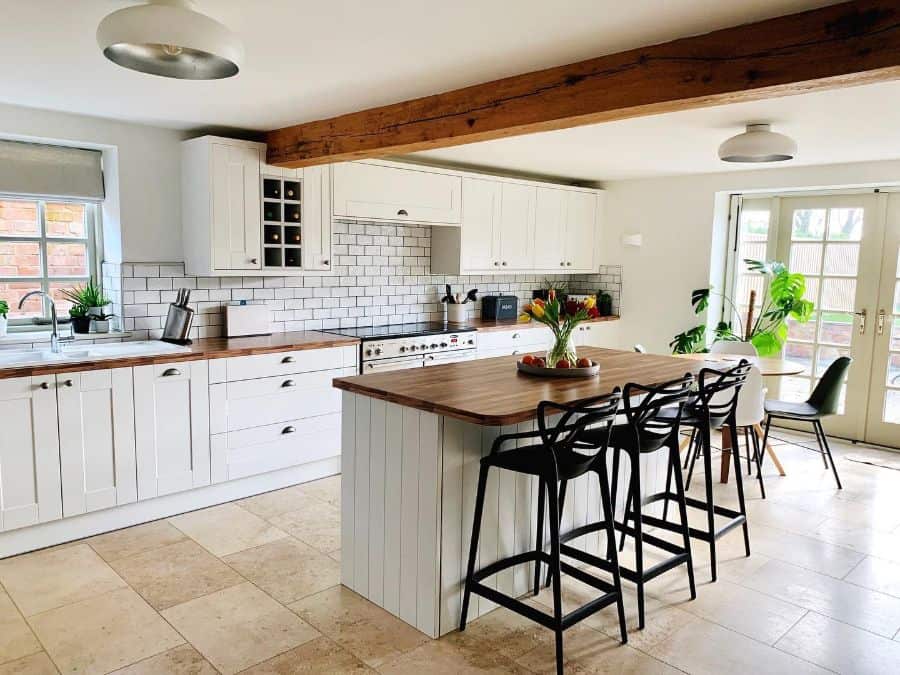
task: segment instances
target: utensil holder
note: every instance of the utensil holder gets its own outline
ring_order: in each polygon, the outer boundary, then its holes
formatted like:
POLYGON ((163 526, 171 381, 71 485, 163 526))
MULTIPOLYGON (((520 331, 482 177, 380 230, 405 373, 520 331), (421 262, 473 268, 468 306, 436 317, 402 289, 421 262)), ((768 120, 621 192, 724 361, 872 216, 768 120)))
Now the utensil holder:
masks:
POLYGON ((447 305, 448 315, 448 321, 454 323, 464 323, 466 320, 466 304, 451 303, 447 305))

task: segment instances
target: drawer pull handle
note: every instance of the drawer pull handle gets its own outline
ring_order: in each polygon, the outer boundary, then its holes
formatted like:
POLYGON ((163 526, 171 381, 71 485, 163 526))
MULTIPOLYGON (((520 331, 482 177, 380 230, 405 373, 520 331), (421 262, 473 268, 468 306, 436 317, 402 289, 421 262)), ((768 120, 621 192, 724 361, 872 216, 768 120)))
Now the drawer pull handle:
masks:
POLYGON ((286 380, 280 385, 284 388, 292 387, 296 386, 296 385, 295 381, 291 380, 286 380))
POLYGON ((39 386, 42 390, 45 390, 49 389, 49 384, 46 382, 41 382, 39 386))
POLYGON ((282 357, 281 362, 283 364, 295 363, 295 358, 292 356, 287 356, 283 358, 282 357))
POLYGON ((397 213, 398 216, 408 216, 408 212, 404 209, 400 209, 397 213))
POLYGON ((517 339, 521 336, 517 333, 513 333, 512 338, 513 339, 517 339))
POLYGON ((67 387, 72 387, 73 385, 73 380, 69 379, 68 379, 63 382, 63 385, 67 387))
POLYGON ((283 429, 281 433, 284 434, 290 434, 295 433, 296 430, 294 426, 288 426, 283 429))
POLYGON ((175 368, 167 368, 162 374, 163 377, 175 376, 179 376, 182 374, 181 371, 175 368))

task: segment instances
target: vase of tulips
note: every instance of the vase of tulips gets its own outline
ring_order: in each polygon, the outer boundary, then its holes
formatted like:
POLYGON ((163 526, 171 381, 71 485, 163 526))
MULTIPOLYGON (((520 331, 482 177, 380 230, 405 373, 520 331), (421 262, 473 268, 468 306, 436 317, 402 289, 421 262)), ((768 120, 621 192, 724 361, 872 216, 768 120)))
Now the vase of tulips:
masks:
POLYGON ((534 320, 546 325, 551 329, 553 336, 545 358, 546 368, 563 368, 586 367, 592 365, 588 359, 583 365, 578 359, 574 344, 573 333, 578 324, 586 320, 599 316, 595 297, 589 296, 582 301, 567 299, 564 303, 557 299, 555 291, 551 289, 546 300, 536 299, 525 305, 519 321, 526 322, 534 320))

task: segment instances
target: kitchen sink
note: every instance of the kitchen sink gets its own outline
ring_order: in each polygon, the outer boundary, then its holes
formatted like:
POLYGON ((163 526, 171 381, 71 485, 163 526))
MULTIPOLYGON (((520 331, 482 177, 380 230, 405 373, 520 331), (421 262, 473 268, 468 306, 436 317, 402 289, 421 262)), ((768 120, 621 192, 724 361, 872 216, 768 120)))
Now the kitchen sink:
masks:
POLYGON ((89 361, 130 357, 186 353, 190 348, 154 340, 145 340, 119 343, 87 345, 83 347, 64 347, 60 353, 54 353, 45 348, 25 350, 0 350, 0 368, 4 368, 57 363, 89 361))

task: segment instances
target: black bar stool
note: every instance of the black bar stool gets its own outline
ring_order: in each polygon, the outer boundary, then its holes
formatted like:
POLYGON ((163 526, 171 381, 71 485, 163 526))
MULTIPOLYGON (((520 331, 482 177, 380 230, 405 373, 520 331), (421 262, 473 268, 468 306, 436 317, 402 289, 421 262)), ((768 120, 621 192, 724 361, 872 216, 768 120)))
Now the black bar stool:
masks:
MULTIPOLYGON (((559 404, 547 401, 540 403, 537 410, 537 431, 500 435, 495 439, 490 454, 481 460, 471 544, 461 612, 460 631, 465 629, 470 596, 473 592, 555 631, 557 673, 563 673, 563 631, 613 603, 617 604, 622 643, 627 641, 620 577, 616 555, 608 560, 597 559, 591 564, 613 575, 610 583, 562 560, 559 528, 562 505, 558 502, 557 489, 560 480, 572 480, 590 471, 598 474, 602 507, 607 515, 612 513, 604 455, 610 428, 621 398, 618 387, 612 394, 585 400, 574 404, 559 404), (536 549, 492 563, 476 572, 475 567, 488 473, 493 467, 536 476, 540 484, 536 549), (553 616, 547 614, 481 583, 484 579, 510 567, 535 561, 535 593, 537 592, 541 563, 548 565, 553 582, 553 616), (602 592, 598 597, 566 615, 562 614, 561 571, 602 592), (549 509, 550 553, 546 553, 543 538, 544 500, 549 509), (537 443, 503 450, 504 443, 533 438, 537 443), (588 426, 594 428, 589 441, 583 435, 588 426), (557 415, 559 419, 554 424, 547 418, 557 415)), ((615 533, 611 524, 607 529, 608 546, 615 550, 615 533)))
MULTIPOLYGON (((689 452, 692 456, 688 478, 689 485, 697 455, 704 457, 705 500, 689 497, 685 499, 687 506, 703 510, 707 516, 707 530, 689 528, 690 536, 708 543, 710 551, 711 581, 717 581, 717 566, 716 543, 718 539, 739 526, 743 529, 746 555, 750 556, 750 547, 737 432, 736 415, 740 390, 750 372, 751 364, 743 358, 736 366, 725 371, 703 368, 698 375, 699 388, 696 397, 686 409, 681 419, 681 424, 692 428, 692 440, 689 452), (739 507, 737 511, 714 503, 711 452, 711 429, 721 429, 728 426, 734 446, 731 453, 733 460, 739 507), (716 528, 715 516, 724 516, 729 519, 723 526, 716 528)), ((677 479, 681 469, 676 465, 673 470, 671 466, 667 476, 667 487, 673 476, 677 479)), ((667 513, 668 503, 664 508, 664 519, 667 513)))
MULTIPOLYGON (((631 469, 623 523, 614 522, 614 511, 604 509, 605 521, 580 527, 561 536, 563 542, 595 530, 608 528, 610 520, 622 533, 622 544, 627 533, 635 538, 635 569, 620 566, 621 576, 637 585, 639 628, 645 627, 644 584, 656 577, 683 564, 687 565, 691 599, 696 598, 684 489, 679 470, 676 477, 676 491, 659 493, 641 500, 636 496, 641 494, 639 459, 641 455, 661 451, 668 453, 668 466, 679 466, 678 430, 682 408, 692 397, 693 375, 687 374, 682 378, 654 387, 630 383, 624 389, 624 423, 613 425, 608 446, 613 452, 613 479, 617 479, 621 453, 628 455, 631 469), (678 503, 681 516, 681 524, 677 525, 642 513, 642 505, 670 497, 678 503), (669 558, 649 568, 644 568, 643 547, 646 543, 671 554, 669 558), (643 531, 644 524, 682 534, 683 542, 681 546, 643 531), (662 410, 670 411, 671 417, 661 415, 662 410), (629 519, 634 522, 633 528, 627 524, 629 519)), ((590 564, 595 564, 596 557, 564 546, 563 552, 590 564)), ((618 560, 614 543, 607 551, 607 556, 613 560, 618 560)), ((559 490, 564 500, 566 486, 564 482, 559 490)), ((615 496, 616 485, 614 481, 612 491, 615 496)), ((605 467, 605 459, 599 463, 605 467)))

